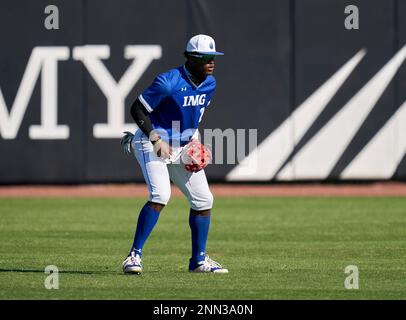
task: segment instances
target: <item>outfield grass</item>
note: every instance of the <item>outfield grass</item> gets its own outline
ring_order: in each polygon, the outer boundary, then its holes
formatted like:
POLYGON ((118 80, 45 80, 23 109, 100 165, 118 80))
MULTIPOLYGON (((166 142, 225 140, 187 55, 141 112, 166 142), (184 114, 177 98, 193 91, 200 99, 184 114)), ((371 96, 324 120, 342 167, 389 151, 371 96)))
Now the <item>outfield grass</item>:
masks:
POLYGON ((145 201, 141 199, 0 199, 0 299, 406 299, 406 198, 342 198, 308 198, 293 197, 289 198, 216 198, 208 244, 208 254, 230 269, 230 274, 191 274, 187 272, 190 244, 187 202, 183 199, 173 199, 161 215, 160 219, 145 247, 143 261, 144 273, 140 276, 122 275, 121 264, 132 242, 138 212, 145 201), (359 290, 344 289, 344 267, 355 264, 359 269, 359 290), (44 268, 48 265, 56 265, 60 271, 59 290, 46 290, 44 268))

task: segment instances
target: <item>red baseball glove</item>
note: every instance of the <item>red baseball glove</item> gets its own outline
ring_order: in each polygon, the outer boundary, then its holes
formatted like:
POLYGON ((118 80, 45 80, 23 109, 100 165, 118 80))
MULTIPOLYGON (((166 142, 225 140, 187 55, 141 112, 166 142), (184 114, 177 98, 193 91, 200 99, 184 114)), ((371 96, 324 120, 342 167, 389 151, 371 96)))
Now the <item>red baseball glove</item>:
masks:
POLYGON ((187 171, 193 172, 197 172, 203 169, 211 162, 212 158, 211 151, 197 140, 192 140, 183 148, 181 157, 187 171))

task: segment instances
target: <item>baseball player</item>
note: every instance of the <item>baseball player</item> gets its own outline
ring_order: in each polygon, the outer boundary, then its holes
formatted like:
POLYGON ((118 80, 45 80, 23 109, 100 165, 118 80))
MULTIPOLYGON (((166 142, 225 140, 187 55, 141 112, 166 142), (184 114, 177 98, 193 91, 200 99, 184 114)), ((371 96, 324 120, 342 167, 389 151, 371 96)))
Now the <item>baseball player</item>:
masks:
POLYGON ((124 151, 129 153, 133 152, 142 170, 149 192, 149 199, 142 209, 139 215, 133 244, 129 254, 122 264, 124 273, 142 274, 141 260, 143 246, 158 220, 161 211, 169 201, 171 189, 170 180, 174 182, 188 199, 190 206, 189 223, 191 231, 192 253, 189 262, 189 271, 194 272, 228 273, 228 270, 208 257, 206 253, 206 245, 209 229, 213 198, 203 169, 211 159, 210 153, 198 140, 198 126, 205 110, 209 106, 216 84, 213 74, 215 56, 224 54, 216 51, 214 38, 200 34, 189 39, 184 53, 186 60, 185 64, 179 67, 158 75, 147 89, 141 93, 131 107, 131 114, 139 128, 134 134, 127 131, 121 140, 124 151))

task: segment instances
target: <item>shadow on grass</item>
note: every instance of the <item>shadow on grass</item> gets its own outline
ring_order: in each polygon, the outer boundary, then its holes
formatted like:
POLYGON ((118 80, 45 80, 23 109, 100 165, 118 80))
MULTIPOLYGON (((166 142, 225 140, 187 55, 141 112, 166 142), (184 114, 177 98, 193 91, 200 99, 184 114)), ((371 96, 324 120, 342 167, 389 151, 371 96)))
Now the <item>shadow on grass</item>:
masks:
MULTIPOLYGON (((58 271, 58 273, 63 274, 76 274, 85 275, 102 274, 123 275, 125 275, 121 272, 115 271, 95 271, 89 270, 91 271, 73 270, 61 270, 63 271, 58 271)), ((0 269, 0 273, 3 272, 8 272, 13 273, 11 272, 22 273, 45 273, 43 269, 0 269)))

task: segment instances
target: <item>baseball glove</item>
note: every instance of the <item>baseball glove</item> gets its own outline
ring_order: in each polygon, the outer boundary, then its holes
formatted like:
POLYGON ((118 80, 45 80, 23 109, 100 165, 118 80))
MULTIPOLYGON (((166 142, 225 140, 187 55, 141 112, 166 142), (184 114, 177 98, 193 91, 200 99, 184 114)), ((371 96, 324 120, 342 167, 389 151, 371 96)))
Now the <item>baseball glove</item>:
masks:
POLYGON ((122 145, 123 150, 126 155, 130 155, 132 150, 131 143, 134 136, 131 132, 125 131, 123 136, 120 141, 121 147, 122 145))
POLYGON ((181 158, 186 170, 192 172, 197 172, 203 169, 211 162, 212 158, 211 151, 197 140, 191 140, 182 150, 181 158))

